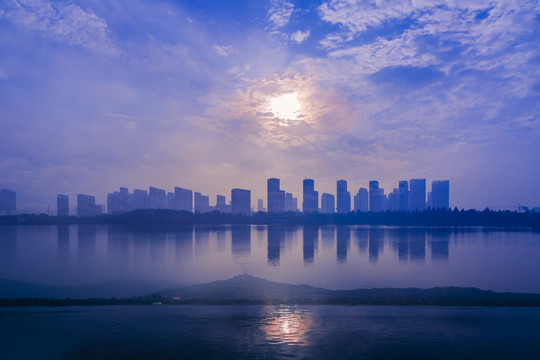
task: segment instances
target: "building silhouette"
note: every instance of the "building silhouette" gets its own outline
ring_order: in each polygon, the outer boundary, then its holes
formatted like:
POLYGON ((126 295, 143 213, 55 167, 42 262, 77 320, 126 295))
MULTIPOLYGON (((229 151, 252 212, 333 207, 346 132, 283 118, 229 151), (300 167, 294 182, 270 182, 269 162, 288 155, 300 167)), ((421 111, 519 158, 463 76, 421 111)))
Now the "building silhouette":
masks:
POLYGON ((150 198, 147 191, 146 190, 138 189, 134 189, 133 192, 133 210, 144 209, 146 209, 150 208, 150 198))
POLYGON ((257 209, 259 212, 263 212, 267 210, 264 208, 263 199, 258 199, 257 203, 258 209, 257 209))
POLYGON ((243 189, 231 189, 231 212, 235 214, 240 214, 247 215, 251 214, 251 191, 243 189))
POLYGON ((95 204, 95 197, 93 196, 82 194, 77 194, 77 216, 82 217, 90 217, 100 215, 102 211, 100 206, 95 204))
POLYGON ((399 190, 398 188, 394 188, 392 193, 388 193, 387 205, 386 209, 390 211, 398 211, 399 209, 399 190))
POLYGON ((205 213, 210 211, 209 198, 209 196, 202 195, 200 192, 194 192, 194 212, 197 213, 205 213))
POLYGON ((335 199, 334 195, 326 193, 323 193, 321 197, 321 212, 327 214, 331 214, 335 213, 335 199))
POLYGON ((150 208, 155 209, 163 209, 167 208, 167 195, 165 190, 163 189, 159 189, 154 187, 150 187, 149 190, 149 196, 150 208))
POLYGON ((57 197, 57 216, 69 216, 69 195, 59 194, 57 197))
POLYGON ((216 203, 215 210, 216 210, 222 213, 230 213, 231 211, 230 206, 226 204, 226 197, 222 195, 217 195, 216 199, 216 203))
POLYGON ((4 189, 0 191, 0 213, 9 214, 14 211, 16 210, 16 193, 17 192, 6 189, 4 189))
POLYGON ((409 189, 408 182, 405 180, 401 180, 403 181, 399 181, 399 191, 398 206, 398 210, 403 211, 408 211, 409 209, 409 189))
POLYGON ((175 187, 175 204, 176 210, 181 210, 191 212, 193 212, 193 194, 192 190, 175 187))
POLYGON ((358 192, 357 193, 354 197, 354 211, 356 211, 367 212, 369 209, 368 205, 369 203, 369 199, 368 190, 365 188, 359 188, 358 192))
POLYGON ((318 191, 315 191, 314 186, 314 180, 310 179, 303 179, 303 196, 302 211, 305 213, 313 212, 317 212, 319 208, 318 199, 318 191))
POLYGON ((347 180, 337 180, 337 213, 349 213, 351 210, 351 196, 349 191, 347 191, 347 180))
POLYGON ((297 212, 298 210, 298 199, 294 197, 292 193, 285 192, 285 211, 288 212, 297 212))
POLYGON ((426 204, 426 179, 411 179, 409 185, 410 183, 409 202, 409 211, 421 211, 425 210, 426 204))
POLYGON ((128 188, 124 187, 120 187, 119 191, 116 191, 107 195, 107 212, 110 214, 120 213, 127 212, 133 210, 133 195, 129 193, 128 188))
POLYGON ((385 210, 385 206, 386 198, 384 193, 384 189, 380 188, 378 181, 373 180, 369 182, 369 210, 373 212, 380 212, 385 210))
POLYGON ((271 178, 267 180, 267 195, 268 213, 281 213, 285 211, 285 191, 280 189, 280 180, 276 178, 271 178))
POLYGON ((444 209, 449 209, 449 180, 437 180, 432 182, 431 201, 430 206, 435 209, 441 208, 444 209))

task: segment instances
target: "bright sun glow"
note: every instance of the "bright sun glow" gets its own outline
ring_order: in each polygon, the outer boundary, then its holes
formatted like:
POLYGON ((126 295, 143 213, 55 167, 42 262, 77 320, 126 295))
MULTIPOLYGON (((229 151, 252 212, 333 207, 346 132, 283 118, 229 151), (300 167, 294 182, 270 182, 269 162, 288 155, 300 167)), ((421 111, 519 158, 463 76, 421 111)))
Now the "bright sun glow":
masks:
POLYGON ((287 120, 297 120, 301 113, 301 106, 298 97, 298 93, 287 93, 273 98, 270 102, 270 110, 274 116, 280 119, 287 120))

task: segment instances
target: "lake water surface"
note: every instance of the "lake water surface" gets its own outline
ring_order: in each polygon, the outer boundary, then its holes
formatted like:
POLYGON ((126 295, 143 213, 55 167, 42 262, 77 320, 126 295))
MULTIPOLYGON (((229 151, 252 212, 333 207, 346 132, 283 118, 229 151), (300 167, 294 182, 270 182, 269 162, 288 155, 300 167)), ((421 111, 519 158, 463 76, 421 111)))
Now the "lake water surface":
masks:
POLYGON ((348 226, 202 226, 171 230, 142 231, 111 226, 73 225, 69 226, 0 226, 0 278, 60 286, 82 286, 133 281, 154 284, 156 289, 181 284, 192 284, 230 278, 244 272, 273 281, 310 285, 332 289, 351 289, 355 288, 460 286, 507 292, 540 292, 540 233, 531 231, 478 228, 427 228, 348 226))

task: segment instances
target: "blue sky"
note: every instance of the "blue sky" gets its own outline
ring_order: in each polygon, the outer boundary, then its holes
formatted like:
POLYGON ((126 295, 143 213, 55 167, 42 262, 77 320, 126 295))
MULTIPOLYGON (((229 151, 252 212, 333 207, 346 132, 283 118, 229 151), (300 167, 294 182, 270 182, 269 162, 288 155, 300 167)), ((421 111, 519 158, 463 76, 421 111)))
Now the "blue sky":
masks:
POLYGON ((538 1, 335 0, 325 1, 83 1, 7 0, 0 5, 0 187, 17 190, 20 207, 44 210, 49 203, 54 208, 56 193, 93 193, 102 204, 106 195, 121 186, 132 188, 162 187, 170 190, 179 185, 210 195, 229 194, 232 187, 249 188, 253 193, 252 201, 265 197, 265 180, 270 177, 281 177, 283 188, 301 198, 301 180, 305 177, 315 178, 317 191, 334 193, 336 180, 347 179, 351 193, 376 178, 388 193, 403 178, 451 179, 451 206, 470 208, 525 205, 540 206, 540 5, 538 1), (294 115, 287 117, 273 104, 285 94, 294 94, 294 115))

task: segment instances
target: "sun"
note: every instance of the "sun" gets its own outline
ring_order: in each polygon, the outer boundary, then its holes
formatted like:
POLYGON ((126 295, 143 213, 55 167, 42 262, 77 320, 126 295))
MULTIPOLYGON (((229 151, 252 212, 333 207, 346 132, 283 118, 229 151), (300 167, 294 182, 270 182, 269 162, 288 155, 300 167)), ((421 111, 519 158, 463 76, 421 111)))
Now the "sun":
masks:
POLYGON ((274 117, 284 120, 297 120, 301 114, 301 105, 298 99, 298 95, 295 91, 294 93, 288 93, 275 97, 270 100, 270 111, 273 113, 274 117))

